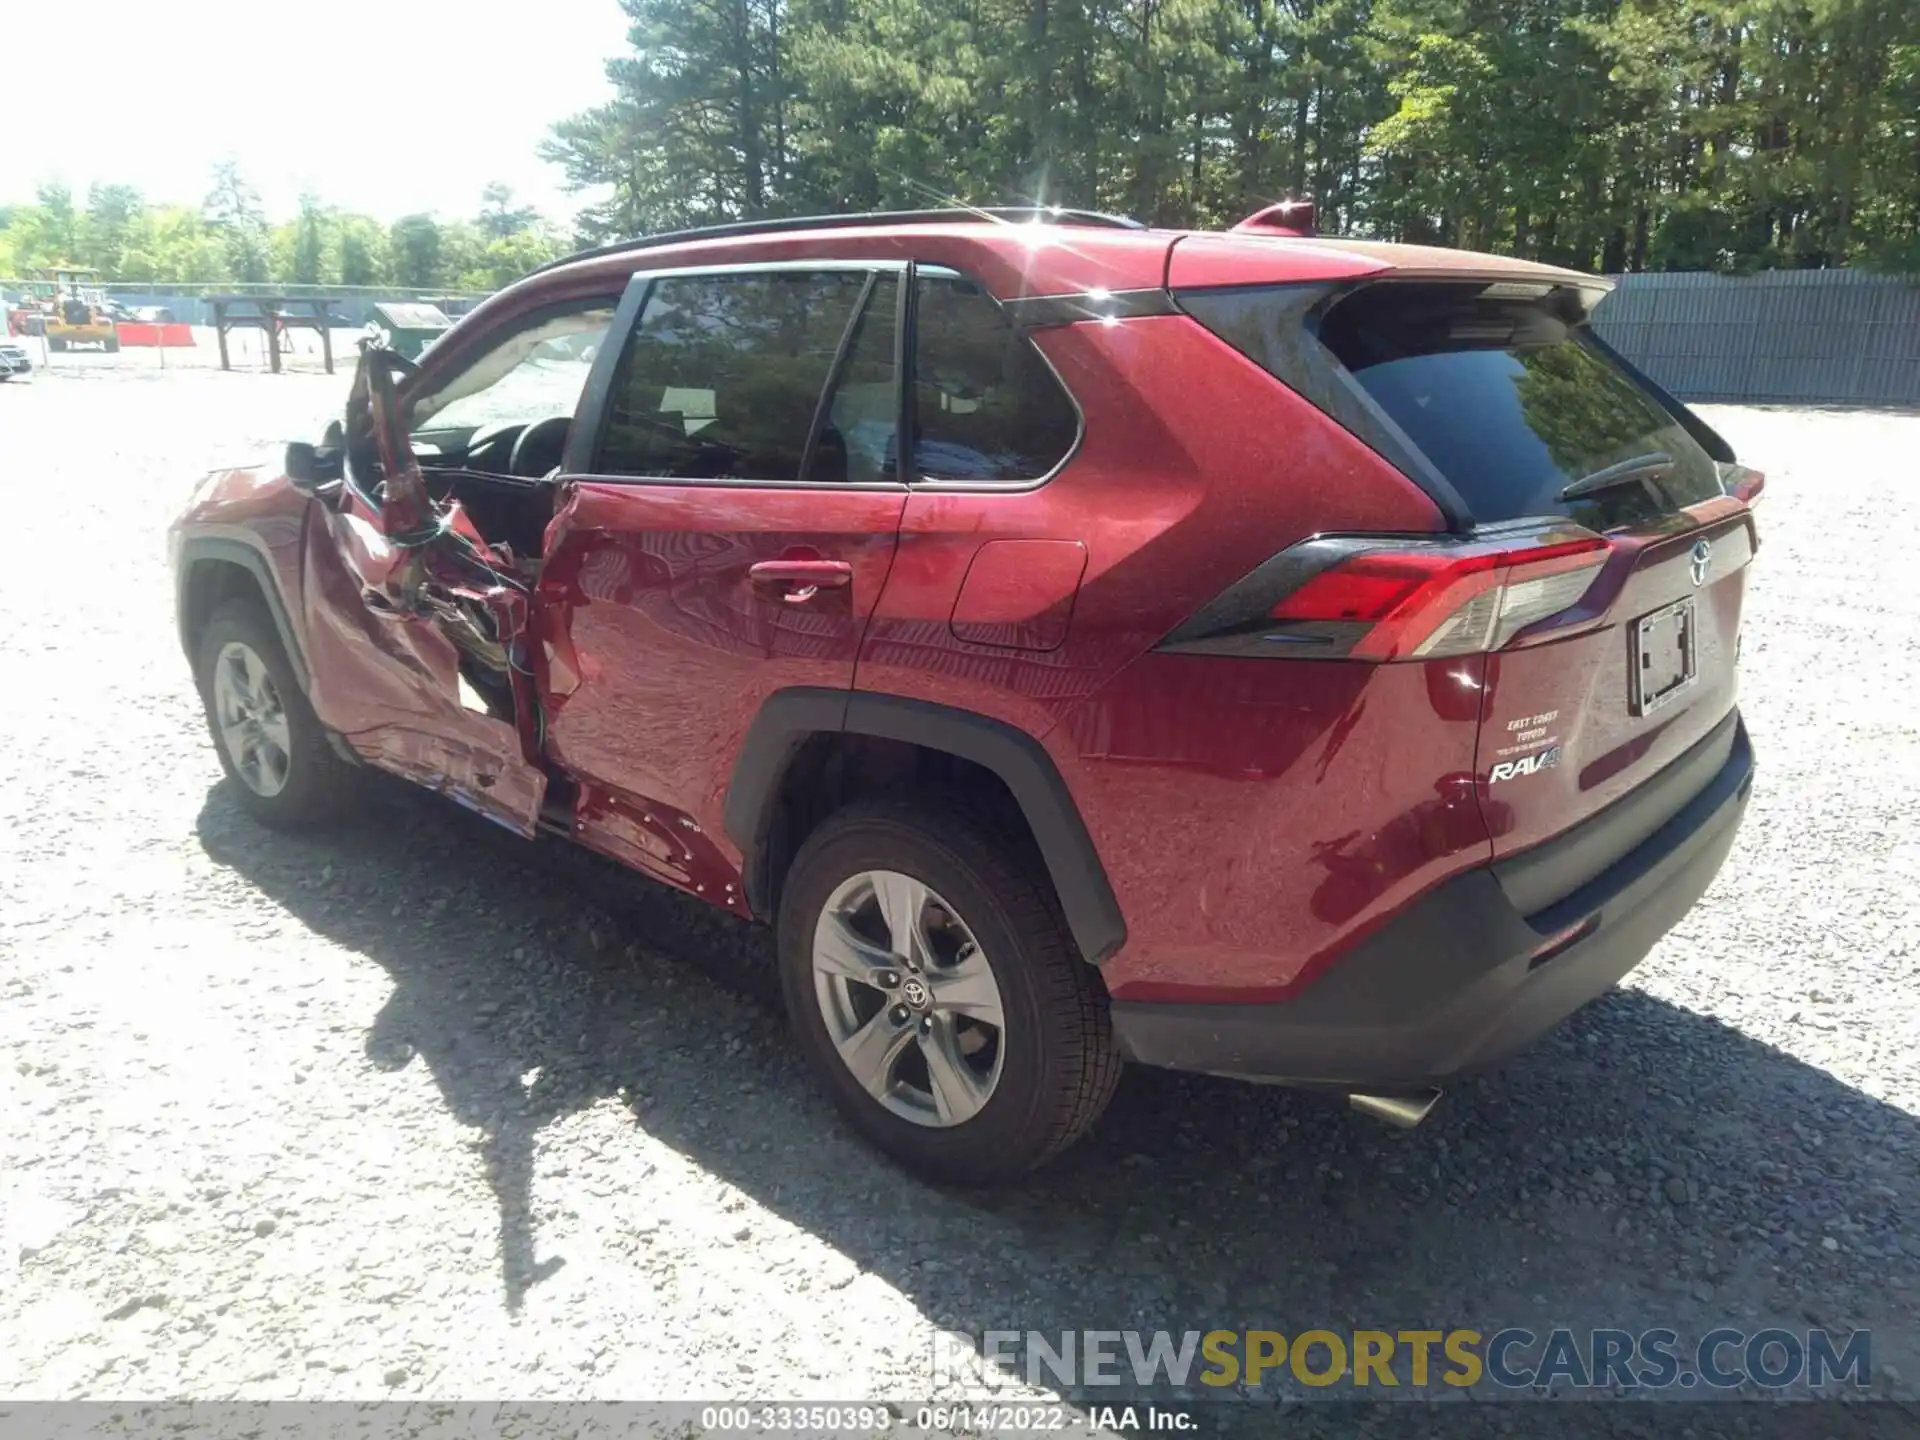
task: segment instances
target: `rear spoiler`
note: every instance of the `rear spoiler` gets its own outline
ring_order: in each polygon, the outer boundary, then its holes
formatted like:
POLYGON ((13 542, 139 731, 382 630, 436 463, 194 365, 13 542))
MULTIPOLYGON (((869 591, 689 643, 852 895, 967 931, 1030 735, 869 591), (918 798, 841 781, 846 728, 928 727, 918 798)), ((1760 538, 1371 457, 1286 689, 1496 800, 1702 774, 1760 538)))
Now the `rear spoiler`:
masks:
POLYGON ((1278 202, 1262 209, 1232 226, 1229 233, 1254 233, 1309 238, 1318 234, 1316 205, 1312 202, 1298 199, 1278 202))

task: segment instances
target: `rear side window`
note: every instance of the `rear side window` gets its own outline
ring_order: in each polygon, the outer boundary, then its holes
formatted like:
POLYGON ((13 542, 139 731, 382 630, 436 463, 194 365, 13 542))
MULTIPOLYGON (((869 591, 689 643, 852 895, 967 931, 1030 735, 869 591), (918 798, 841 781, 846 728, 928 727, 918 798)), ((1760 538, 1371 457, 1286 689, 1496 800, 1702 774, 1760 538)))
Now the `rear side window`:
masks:
POLYGON ((924 480, 1020 483, 1043 477, 1068 456, 1078 439, 1078 412, 1050 368, 989 295, 958 274, 921 267, 916 283, 913 474, 924 480))
POLYGON ((798 480, 823 388, 867 281, 865 272, 779 272, 662 278, 653 283, 615 375, 597 469, 600 473, 670 478, 787 481, 798 480))
MULTIPOLYGON (((1293 322, 1316 333, 1321 346, 1457 491, 1477 523, 1563 514, 1599 531, 1644 522, 1721 493, 1717 469, 1709 456, 1668 410, 1594 343, 1577 316, 1549 297, 1520 297, 1458 283, 1379 283, 1335 301, 1316 322, 1310 314, 1293 322)), ((1248 353, 1286 380, 1284 365, 1301 363, 1297 339, 1293 355, 1244 312, 1265 294, 1276 312, 1287 309, 1276 291, 1246 291, 1227 303, 1237 324, 1216 325, 1190 304, 1190 312, 1233 344, 1240 335, 1262 334, 1264 354, 1248 353)), ((1232 292, 1216 292, 1205 299, 1217 303, 1232 292)))

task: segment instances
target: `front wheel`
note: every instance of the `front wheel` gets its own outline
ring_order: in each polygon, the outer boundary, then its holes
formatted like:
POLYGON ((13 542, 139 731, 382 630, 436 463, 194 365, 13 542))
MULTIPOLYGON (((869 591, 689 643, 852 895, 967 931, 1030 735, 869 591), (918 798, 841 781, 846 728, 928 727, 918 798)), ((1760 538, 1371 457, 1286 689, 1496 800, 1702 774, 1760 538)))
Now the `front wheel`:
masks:
POLYGON ((257 819, 278 829, 320 824, 335 817, 352 796, 354 770, 335 753, 287 660, 272 623, 257 605, 230 601, 215 611, 200 636, 197 674, 211 734, 224 771, 236 785, 239 802, 257 819))
POLYGON ((944 1183, 983 1184, 1018 1176, 1051 1158, 1086 1130, 1104 1109, 1121 1069, 1098 976, 1075 951, 1050 896, 1011 837, 991 820, 923 802, 885 801, 856 805, 830 818, 806 840, 789 873, 780 905, 778 948, 784 996, 801 1047, 839 1109, 866 1138, 912 1170, 944 1183))

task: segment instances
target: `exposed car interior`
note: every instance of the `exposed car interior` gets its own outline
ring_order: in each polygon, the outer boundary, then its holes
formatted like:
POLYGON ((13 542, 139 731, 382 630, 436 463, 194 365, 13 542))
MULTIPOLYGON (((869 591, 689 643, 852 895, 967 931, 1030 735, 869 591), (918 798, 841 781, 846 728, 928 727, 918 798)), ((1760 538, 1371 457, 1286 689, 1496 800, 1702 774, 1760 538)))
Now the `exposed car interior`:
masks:
POLYGON ((411 443, 435 501, 457 499, 483 537, 510 552, 515 568, 530 576, 537 566, 543 535, 554 512, 555 486, 572 420, 594 358, 612 322, 616 301, 607 298, 575 303, 539 315, 455 375, 441 388, 415 396, 411 404, 411 443))

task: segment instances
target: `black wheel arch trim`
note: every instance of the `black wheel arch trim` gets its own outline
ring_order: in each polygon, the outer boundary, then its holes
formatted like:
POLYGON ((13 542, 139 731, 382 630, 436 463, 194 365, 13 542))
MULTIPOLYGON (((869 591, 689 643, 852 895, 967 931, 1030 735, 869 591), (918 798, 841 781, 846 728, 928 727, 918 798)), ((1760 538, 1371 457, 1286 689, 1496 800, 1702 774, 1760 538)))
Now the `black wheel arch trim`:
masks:
POLYGON ((965 711, 904 697, 803 687, 779 691, 767 698, 746 734, 722 809, 725 831, 743 854, 743 886, 754 915, 769 918, 774 885, 768 870, 769 844, 781 787, 794 756, 812 735, 846 733, 903 741, 982 765, 1005 783, 1035 837, 1076 944, 1085 958, 1098 965, 1119 949, 1126 939, 1126 926, 1106 873, 1071 795, 1047 752, 1031 735, 998 721, 965 711))
POLYGON ((289 661, 303 690, 310 690, 309 673, 298 633, 292 624, 271 560, 262 541, 245 531, 240 534, 189 534, 182 538, 175 566, 176 614, 182 646, 191 661, 194 657, 194 637, 188 632, 188 588, 195 566, 209 562, 235 564, 248 571, 255 581, 289 661))

